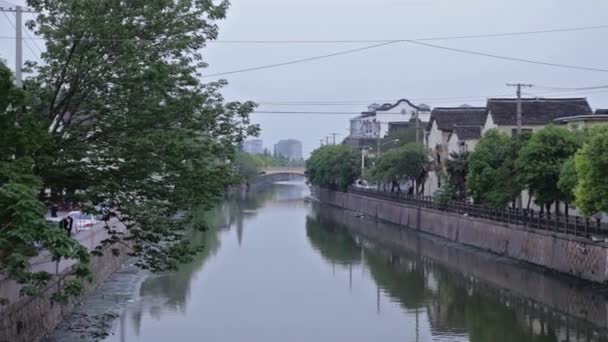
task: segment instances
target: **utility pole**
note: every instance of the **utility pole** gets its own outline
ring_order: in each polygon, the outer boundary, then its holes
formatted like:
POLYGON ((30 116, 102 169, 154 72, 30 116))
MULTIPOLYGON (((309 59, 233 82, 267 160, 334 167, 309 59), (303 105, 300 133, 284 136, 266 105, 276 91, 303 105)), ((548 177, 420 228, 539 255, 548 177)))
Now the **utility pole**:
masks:
POLYGON ((517 115, 517 134, 521 136, 522 130, 522 109, 521 92, 521 88, 524 87, 533 87, 533 85, 532 84, 512 83, 507 83, 507 86, 517 87, 516 93, 517 95, 517 109, 516 107, 517 115))
MULTIPOLYGON (((522 110, 521 87, 532 87, 532 84, 512 83, 507 83, 507 86, 513 86, 517 88, 516 92, 517 96, 516 116, 517 118, 517 134, 519 137, 522 133, 522 110)), ((522 210, 523 208, 523 201, 521 191, 517 199, 517 209, 522 210)))
POLYGON ((340 134, 338 133, 331 133, 329 134, 333 136, 333 145, 336 145, 336 136, 340 134))
POLYGON ((416 115, 415 120, 416 118, 415 133, 415 141, 417 145, 419 142, 419 136, 420 126, 419 113, 420 112, 416 111, 416 115))
POLYGON ((21 89, 22 86, 22 69, 23 65, 22 56, 22 45, 23 41, 22 36, 22 10, 21 6, 16 6, 15 13, 16 19, 16 23, 15 27, 16 31, 16 64, 15 68, 16 82, 16 86, 21 89))
POLYGON ((361 178, 363 178, 365 167, 365 147, 361 149, 361 178))
POLYGON ((325 137, 326 141, 326 145, 329 145, 329 136, 327 136, 325 137))
POLYGON ((20 6, 15 6, 14 8, 10 7, 0 7, 0 12, 10 12, 15 13, 15 55, 15 70, 16 86, 20 88, 22 87, 22 73, 23 63, 22 44, 23 46, 22 29, 23 26, 22 21, 22 13, 38 13, 34 11, 26 8, 25 10, 20 6))
POLYGON ((324 144, 324 139, 320 139, 320 146, 322 147, 324 144))

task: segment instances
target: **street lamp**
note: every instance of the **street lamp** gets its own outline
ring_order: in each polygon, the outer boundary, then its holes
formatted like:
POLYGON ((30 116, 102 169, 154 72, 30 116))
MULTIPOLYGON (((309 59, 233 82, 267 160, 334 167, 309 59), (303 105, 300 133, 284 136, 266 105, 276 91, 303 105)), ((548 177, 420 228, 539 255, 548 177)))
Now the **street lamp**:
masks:
MULTIPOLYGON (((372 148, 368 146, 361 149, 361 176, 363 176, 365 167, 365 152, 370 150, 371 152, 372 148)), ((401 140, 397 139, 393 139, 391 140, 386 142, 378 145, 378 150, 377 157, 381 156, 380 155, 380 147, 392 143, 397 143, 401 140)))
POLYGON ((371 148, 369 147, 365 147, 361 149, 361 176, 362 178, 364 174, 365 164, 365 152, 371 150, 371 148))

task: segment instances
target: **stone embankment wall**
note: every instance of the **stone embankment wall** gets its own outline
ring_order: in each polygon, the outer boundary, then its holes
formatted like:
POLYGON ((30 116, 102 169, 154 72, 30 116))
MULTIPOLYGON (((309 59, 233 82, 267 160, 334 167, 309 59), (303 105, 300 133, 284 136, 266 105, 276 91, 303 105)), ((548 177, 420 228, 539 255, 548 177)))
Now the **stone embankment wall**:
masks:
POLYGON ((542 231, 526 228, 521 226, 466 216, 448 212, 358 195, 315 188, 312 192, 320 202, 346 209, 359 212, 369 217, 412 228, 462 244, 475 247, 517 260, 526 262, 559 272, 595 282, 604 283, 608 282, 608 244, 555 232, 542 231))
POLYGON ((509 261, 503 258, 498 258, 494 255, 426 234, 421 234, 412 229, 408 229, 382 221, 357 217, 354 213, 330 206, 326 206, 317 211, 322 218, 342 225, 356 234, 396 251, 406 251, 422 257, 461 275, 464 279, 477 285, 487 284, 493 288, 501 289, 503 294, 508 294, 512 299, 529 303, 543 310, 547 308, 565 314, 572 324, 577 319, 581 327, 586 322, 591 323, 594 329, 600 329, 604 335, 608 328, 608 300, 598 291, 588 290, 596 286, 570 277, 557 277, 530 267, 523 267, 522 262, 509 261))
POLYGON ((68 269, 52 279, 39 297, 22 297, 15 301, 11 301, 0 313, 0 342, 34 342, 40 340, 52 332, 59 323, 70 314, 73 308, 93 292, 97 286, 113 273, 123 264, 127 257, 128 247, 120 245, 110 247, 120 250, 119 256, 114 256, 110 248, 106 248, 102 257, 92 257, 91 267, 94 275, 94 281, 85 283, 83 295, 77 299, 73 299, 67 304, 54 303, 50 298, 57 292, 70 270, 68 269))

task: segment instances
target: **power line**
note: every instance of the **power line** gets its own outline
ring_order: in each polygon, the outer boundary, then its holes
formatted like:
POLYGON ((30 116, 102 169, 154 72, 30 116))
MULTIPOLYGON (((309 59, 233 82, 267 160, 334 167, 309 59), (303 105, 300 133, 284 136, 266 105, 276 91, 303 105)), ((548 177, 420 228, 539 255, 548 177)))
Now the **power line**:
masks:
MULTIPOLYGON (((35 41, 31 36, 28 31, 30 31, 29 30, 26 26, 24 31, 29 39, 33 42, 32 43, 35 47, 40 53, 41 56, 43 52, 35 41)), ((26 44, 27 46, 27 41, 26 44)))
MULTIPOLYGON (((608 25, 596 25, 594 26, 575 27, 567 28, 509 32, 485 34, 462 35, 429 37, 409 38, 387 39, 371 39, 363 40, 359 39, 333 40, 211 40, 206 43, 212 44, 324 44, 377 43, 386 43, 398 41, 429 41, 452 40, 478 38, 485 38, 530 35, 565 32, 603 29, 608 28, 608 25)), ((150 40, 131 38, 100 39, 90 38, 82 38, 80 40, 95 41, 109 41, 113 42, 126 41, 142 42, 150 40)), ((51 40, 60 41, 70 41, 79 40, 78 38, 65 38, 63 39, 57 38, 51 40)), ((0 36, 0 39, 14 39, 14 36, 0 36)), ((40 37, 35 37, 29 39, 47 39, 40 37)))
POLYGON ((578 27, 571 28, 553 29, 526 31, 511 32, 488 34, 462 35, 450 36, 424 37, 420 38, 400 39, 370 40, 222 40, 210 41, 210 43, 243 44, 306 44, 329 43, 333 44, 342 43, 375 43, 401 41, 427 41, 450 40, 477 38, 499 37, 528 35, 576 31, 602 29, 608 28, 608 25, 598 25, 594 26, 578 27))
POLYGON ((227 75, 258 70, 266 69, 289 65, 306 62, 339 56, 367 50, 376 48, 396 43, 399 41, 392 41, 390 42, 386 42, 384 43, 371 45, 360 48, 342 51, 330 54, 301 59, 294 60, 286 62, 278 63, 250 68, 240 69, 230 71, 211 74, 203 75, 203 77, 211 77, 227 75))
MULTIPOLYGON (((258 111, 255 111, 254 114, 277 114, 310 115, 361 115, 361 112, 339 111, 294 111, 266 110, 262 110, 258 111)), ((585 92, 579 92, 579 90, 568 90, 562 91, 548 92, 526 93, 522 92, 522 94, 528 95, 534 98, 543 98, 543 95, 560 95, 566 93, 571 93, 576 91, 575 95, 576 94, 586 95, 593 94, 604 93, 608 92, 608 86, 602 87, 595 87, 597 91, 585 92)), ((476 97, 476 99, 481 100, 486 100, 489 98, 499 98, 504 96, 502 95, 496 95, 494 96, 476 97)), ((402 114, 400 113, 392 113, 382 113, 385 114, 402 114)), ((474 97, 466 97, 470 99, 474 97)))
MULTIPOLYGON (((394 103, 399 100, 396 97, 395 99, 373 100, 348 100, 326 101, 295 101, 291 102, 287 101, 261 101, 255 102, 259 105, 266 106, 352 106, 362 104, 366 105, 375 102, 390 103, 394 103)), ((422 102, 422 101, 435 103, 442 102, 453 102, 461 100, 484 100, 490 98, 495 98, 509 95, 493 94, 495 95, 482 95, 472 96, 452 97, 420 98, 410 98, 409 101, 422 102)), ((536 94, 545 94, 545 95, 569 93, 584 90, 608 89, 608 85, 573 88, 562 88, 534 85, 538 88, 564 89, 557 91, 540 92, 536 94)), ((592 94, 596 92, 587 92, 586 93, 592 94)))
MULTIPOLYGON (((36 52, 34 52, 32 48, 27 41, 24 41, 26 46, 28 49, 39 62, 42 63, 41 59, 38 56, 36 52)), ((6 13, 7 12, 2 11, 2 13, 12 27, 16 30, 17 28, 10 18, 6 13)), ((29 36, 26 29, 25 33, 29 36)))
POLYGON ((379 44, 372 45, 361 48, 307 58, 272 64, 255 67, 234 70, 225 72, 203 75, 203 77, 211 77, 228 75, 259 70, 272 68, 295 64, 334 57, 376 48, 383 46, 402 42, 429 47, 439 49, 474 55, 517 62, 556 67, 601 72, 608 72, 608 69, 604 69, 580 66, 569 65, 540 61, 532 60, 521 58, 491 54, 468 50, 460 49, 439 45, 426 43, 414 40, 397 40, 379 44))
POLYGON ((588 90, 601 89, 608 88, 608 85, 595 86, 579 87, 557 87, 551 86, 535 85, 536 88, 540 88, 556 90, 572 91, 583 90, 588 90))
POLYGON ((608 69, 593 68, 591 67, 577 66, 554 63, 541 61, 531 60, 520 58, 497 55, 462 49, 452 48, 440 45, 425 43, 417 41, 410 40, 405 42, 413 44, 425 46, 434 48, 475 55, 499 59, 528 63, 549 66, 582 70, 604 72, 608 72, 608 69))

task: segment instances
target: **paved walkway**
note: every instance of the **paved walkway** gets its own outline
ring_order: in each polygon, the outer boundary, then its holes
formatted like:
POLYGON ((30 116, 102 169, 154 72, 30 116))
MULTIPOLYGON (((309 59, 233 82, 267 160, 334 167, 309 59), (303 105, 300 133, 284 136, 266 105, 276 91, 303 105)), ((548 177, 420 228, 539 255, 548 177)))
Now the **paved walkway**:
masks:
MULTIPOLYGON (((46 250, 42 250, 39 254, 31 260, 32 270, 36 272, 41 271, 45 271, 54 274, 60 274, 72 267, 77 262, 74 260, 62 260, 58 263, 51 260, 53 256, 46 250)), ((108 238, 108 234, 104 227, 104 221, 87 230, 80 231, 74 234, 73 238, 78 241, 89 250, 92 250, 99 245, 103 240, 108 238)), ((19 293, 21 286, 14 281, 8 278, 7 273, 3 272, 0 275, 0 298, 4 298, 9 300, 9 305, 0 306, 0 315, 9 308, 11 303, 16 302, 20 297, 19 293)), ((115 219, 109 224, 124 229, 124 226, 115 219)))

